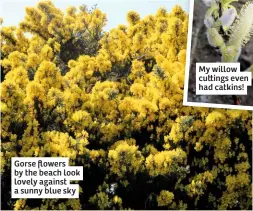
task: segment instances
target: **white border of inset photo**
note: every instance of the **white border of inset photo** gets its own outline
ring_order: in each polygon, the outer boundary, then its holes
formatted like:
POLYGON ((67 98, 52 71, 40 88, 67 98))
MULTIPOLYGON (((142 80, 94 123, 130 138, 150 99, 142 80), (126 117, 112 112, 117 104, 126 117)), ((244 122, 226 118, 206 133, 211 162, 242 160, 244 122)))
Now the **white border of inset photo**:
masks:
POLYGON ((185 73, 184 88, 183 105, 186 106, 206 107, 217 108, 237 109, 238 110, 252 110, 253 112, 253 106, 247 106, 235 105, 223 104, 207 103, 193 102, 189 102, 187 101, 188 97, 188 91, 189 75, 191 59, 190 56, 191 56, 191 52, 192 32, 193 21, 194 11, 194 0, 190 0, 189 17, 188 32, 187 47, 186 62, 185 73))

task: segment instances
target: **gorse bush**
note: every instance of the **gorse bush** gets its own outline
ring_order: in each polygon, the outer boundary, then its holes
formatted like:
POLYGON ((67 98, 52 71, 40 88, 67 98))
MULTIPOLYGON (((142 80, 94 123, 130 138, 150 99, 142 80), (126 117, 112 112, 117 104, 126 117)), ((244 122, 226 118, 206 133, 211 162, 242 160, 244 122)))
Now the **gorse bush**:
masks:
POLYGON ((2 139, 1 164, 2 184, 2 209, 9 209, 168 209, 250 209, 252 201, 251 192, 251 178, 252 117, 250 112, 246 111, 188 107, 182 106, 188 21, 188 16, 179 6, 175 6, 169 14, 164 8, 159 9, 156 14, 141 19, 138 13, 131 11, 127 14, 128 25, 120 25, 108 32, 102 31, 106 21, 106 15, 96 8, 89 10, 83 5, 78 9, 70 7, 65 13, 55 7, 52 2, 41 2, 34 8, 27 8, 25 19, 16 27, 1 27, 1 66, 2 76, 1 91, 2 139), (69 157, 71 165, 83 166, 84 172, 83 181, 79 181, 80 189, 80 199, 11 199, 10 192, 10 158, 15 157, 69 157))

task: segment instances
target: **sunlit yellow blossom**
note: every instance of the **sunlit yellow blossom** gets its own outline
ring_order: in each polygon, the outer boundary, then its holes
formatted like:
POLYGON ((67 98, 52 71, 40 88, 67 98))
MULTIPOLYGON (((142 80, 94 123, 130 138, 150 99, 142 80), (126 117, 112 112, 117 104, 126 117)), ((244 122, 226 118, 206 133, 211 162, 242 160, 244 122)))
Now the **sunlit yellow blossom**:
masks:
POLYGON ((184 81, 188 25, 188 14, 179 6, 175 6, 171 12, 162 7, 155 13, 142 18, 137 12, 131 11, 124 16, 129 23, 104 31, 108 16, 95 6, 89 9, 85 4, 77 8, 71 6, 65 11, 58 9, 51 1, 41 1, 34 7, 28 7, 23 20, 16 26, 1 26, 1 68, 2 72, 1 91, 1 162, 2 190, 8 198, 12 157, 69 157, 69 164, 83 167, 83 180, 71 182, 79 185, 79 199, 44 199, 35 201, 31 199, 14 199, 3 201, 5 208, 20 210, 60 210, 105 209, 119 210, 128 209, 154 209, 158 208, 175 210, 198 209, 239 209, 246 210, 251 208, 251 173, 252 165, 250 153, 252 149, 252 112, 245 111, 183 106, 184 81))

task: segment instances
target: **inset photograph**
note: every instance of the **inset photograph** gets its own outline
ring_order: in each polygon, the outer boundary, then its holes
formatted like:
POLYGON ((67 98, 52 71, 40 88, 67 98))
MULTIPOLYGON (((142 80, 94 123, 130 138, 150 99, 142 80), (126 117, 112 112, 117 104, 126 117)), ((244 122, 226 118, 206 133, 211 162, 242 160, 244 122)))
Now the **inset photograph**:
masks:
POLYGON ((234 1, 210 0, 196 0, 192 6, 188 39, 188 49, 185 84, 184 105, 225 108, 253 110, 253 88, 252 83, 253 61, 253 1, 245 0, 234 1), (208 63, 201 66, 197 66, 200 63, 208 63), (237 70, 232 69, 236 63, 237 70))

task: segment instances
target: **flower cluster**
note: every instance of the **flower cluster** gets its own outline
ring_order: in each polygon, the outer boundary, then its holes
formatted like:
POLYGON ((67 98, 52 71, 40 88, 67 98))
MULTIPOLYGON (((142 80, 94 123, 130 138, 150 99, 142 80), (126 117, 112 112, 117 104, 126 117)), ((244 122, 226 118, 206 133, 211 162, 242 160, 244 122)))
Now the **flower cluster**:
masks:
POLYGON ((123 209, 189 209, 249 209, 251 204, 251 164, 250 159, 252 138, 252 116, 250 112, 208 108, 186 107, 182 106, 188 21, 188 16, 179 6, 175 6, 170 13, 161 7, 155 15, 149 15, 141 19, 138 13, 131 11, 127 14, 128 24, 119 26, 107 32, 102 31, 106 21, 106 15, 96 8, 89 10, 84 6, 77 8, 71 7, 65 12, 58 9, 49 1, 40 1, 36 8, 27 8, 25 18, 18 27, 2 27, 1 50, 2 54, 1 111, 2 122, 1 139, 1 157, 2 191, 6 193, 6 199, 3 203, 6 209, 123 209), (80 199, 59 200, 55 199, 42 199, 35 203, 29 199, 10 199, 10 187, 11 157, 17 156, 42 157, 54 156, 69 157, 72 165, 83 166, 84 178, 80 183, 80 199))

